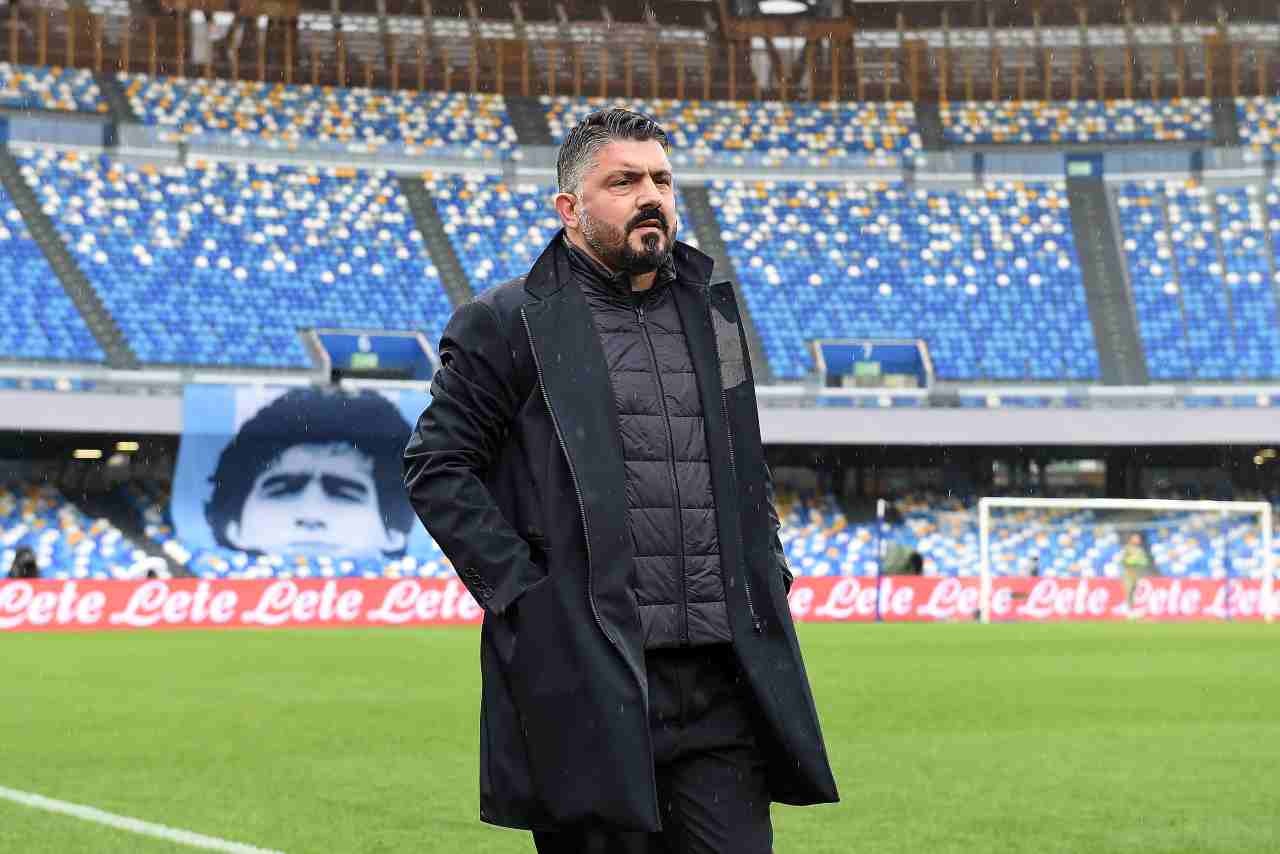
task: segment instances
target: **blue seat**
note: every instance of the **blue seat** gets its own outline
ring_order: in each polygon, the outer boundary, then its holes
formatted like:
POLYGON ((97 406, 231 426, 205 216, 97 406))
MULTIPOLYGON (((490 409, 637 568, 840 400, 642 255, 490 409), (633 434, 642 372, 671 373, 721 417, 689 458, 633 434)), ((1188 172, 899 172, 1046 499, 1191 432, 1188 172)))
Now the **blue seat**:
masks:
POLYGON ((888 163, 899 157, 910 157, 923 150, 911 102, 855 102, 817 103, 762 101, 631 100, 543 96, 553 141, 561 142, 568 130, 593 110, 619 105, 653 116, 670 135, 673 162, 677 165, 713 161, 718 164, 747 165, 784 161, 820 163, 847 158, 859 158, 888 163))
POLYGON ((82 269, 143 363, 299 368, 312 365, 298 332, 305 327, 420 330, 437 342, 452 309, 394 177, 385 172, 265 166, 203 164, 156 169, 40 150, 17 153, 25 176, 82 269))
POLYGON ((163 139, 176 142, 200 133, 223 134, 235 139, 285 143, 304 140, 351 144, 374 148, 395 144, 422 150, 447 148, 479 155, 507 151, 517 142, 501 96, 454 93, 288 85, 240 81, 119 74, 119 79, 131 106, 143 122, 158 129, 163 139))
POLYGON ((0 189, 0 312, 6 321, 0 325, 0 352, 13 359, 89 362, 102 362, 105 356, 89 328, 60 283, 40 248, 31 236, 21 215, 5 190, 0 189))
POLYGON ((1212 101, 1206 98, 1176 98, 1169 100, 1152 100, 984 101, 942 103, 940 110, 946 139, 953 144, 1061 144, 1095 142, 1115 143, 1189 141, 1210 142, 1213 138, 1212 101))
POLYGON ((913 190, 898 182, 824 184, 763 182, 715 182, 710 200, 774 374, 785 379, 803 378, 815 369, 809 341, 827 338, 925 339, 940 379, 1041 380, 1087 380, 1098 378, 1097 355, 1071 230, 1065 188, 1061 182, 1030 183, 994 182, 969 191, 913 190))
POLYGON ((1121 184, 1116 197, 1134 303, 1150 376, 1154 379, 1253 380, 1280 378, 1280 325, 1267 230, 1280 208, 1280 194, 1270 190, 1265 197, 1258 187, 1209 189, 1190 181, 1149 182, 1121 184))
MULTIPOLYGON (((18 65, 0 61, 0 106, 16 109, 37 109, 63 111, 107 113, 108 105, 99 88, 93 73, 86 69, 18 65)), ((4 30, 7 37, 9 31, 7 25, 4 30)))

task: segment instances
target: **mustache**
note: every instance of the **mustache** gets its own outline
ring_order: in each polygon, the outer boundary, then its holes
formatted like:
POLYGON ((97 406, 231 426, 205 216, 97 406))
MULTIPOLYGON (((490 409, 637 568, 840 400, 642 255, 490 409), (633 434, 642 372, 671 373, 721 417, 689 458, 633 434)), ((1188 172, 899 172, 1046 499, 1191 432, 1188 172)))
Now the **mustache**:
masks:
POLYGON ((643 223, 656 222, 664 233, 669 232, 669 228, 666 216, 659 208, 646 211, 642 211, 627 224, 627 232, 633 231, 643 223))

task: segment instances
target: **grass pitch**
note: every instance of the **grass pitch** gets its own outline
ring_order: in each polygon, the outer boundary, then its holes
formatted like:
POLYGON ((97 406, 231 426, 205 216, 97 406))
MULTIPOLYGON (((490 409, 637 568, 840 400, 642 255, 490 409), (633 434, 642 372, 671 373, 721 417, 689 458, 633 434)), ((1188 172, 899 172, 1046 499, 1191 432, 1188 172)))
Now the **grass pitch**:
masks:
MULTIPOLYGON (((806 809, 774 807, 777 853, 840 852, 1089 852, 1280 852, 1280 626, 1246 625, 803 625, 802 640, 843 803, 806 809)), ((470 629, 382 630, 152 633, 0 636, 0 784, 145 820, 286 852, 532 852, 528 834, 483 827, 477 820, 478 632, 470 629)), ((193 850, 0 801, 0 852, 156 852, 193 850)))

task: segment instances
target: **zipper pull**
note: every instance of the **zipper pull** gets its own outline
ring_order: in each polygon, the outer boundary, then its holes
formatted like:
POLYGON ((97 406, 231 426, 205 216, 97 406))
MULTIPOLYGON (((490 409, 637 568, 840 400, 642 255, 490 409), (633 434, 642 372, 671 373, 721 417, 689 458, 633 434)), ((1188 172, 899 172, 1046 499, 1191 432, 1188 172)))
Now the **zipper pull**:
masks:
POLYGON ((758 615, 752 614, 752 621, 753 629, 756 634, 763 634, 763 620, 758 615))
POLYGON ((636 310, 637 311, 638 321, 642 326, 646 323, 645 318, 644 307, 642 303, 639 303, 636 310))

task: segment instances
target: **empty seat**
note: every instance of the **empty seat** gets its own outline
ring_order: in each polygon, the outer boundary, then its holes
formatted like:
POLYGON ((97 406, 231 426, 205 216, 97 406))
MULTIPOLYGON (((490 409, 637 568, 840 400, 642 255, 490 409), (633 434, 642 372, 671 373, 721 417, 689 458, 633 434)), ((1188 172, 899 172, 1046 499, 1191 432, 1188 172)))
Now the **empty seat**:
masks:
POLYGON ((459 154, 491 154, 510 150, 517 142, 501 96, 278 84, 218 79, 203 79, 122 74, 118 76, 133 110, 145 123, 158 128, 164 140, 175 141, 201 134, 217 134, 241 141, 290 142, 306 140, 353 144, 375 149, 392 143, 418 150, 450 150, 459 154))
POLYGON ((946 139, 953 144, 1039 144, 1212 141, 1213 137, 1212 104, 1208 98, 1182 98, 1169 100, 983 101, 942 103, 940 111, 946 139))
POLYGON ((850 157, 888 164, 901 156, 912 156, 923 149, 910 102, 855 102, 817 103, 762 101, 630 100, 543 96, 552 137, 558 144, 571 127, 593 110, 618 105, 651 115, 663 126, 671 139, 673 164, 713 161, 718 164, 747 165, 786 161, 821 163, 850 157))
POLYGON ((106 357, 74 304, 63 288, 41 249, 31 236, 22 217, 6 191, 0 188, 0 311, 5 321, 0 327, 0 352, 13 359, 101 362, 106 357))
MULTIPOLYGON (((92 72, 88 70, 41 66, 29 66, 0 62, 0 106, 16 109, 33 109, 103 113, 108 112, 108 104, 102 95, 92 72)), ((8 36, 8 27, 3 30, 8 36)))
POLYGON ((308 327, 420 330, 436 342, 452 309, 394 177, 385 172, 266 166, 203 164, 160 168, 125 165, 107 159, 38 151, 18 152, 23 173, 80 266, 143 363, 302 368, 312 365, 298 332, 308 327))
POLYGON ((1064 183, 991 182, 971 190, 912 190, 897 182, 806 183, 757 181, 714 183, 711 200, 769 362, 776 376, 788 379, 802 378, 815 370, 810 341, 837 338, 925 339, 941 379, 1044 380, 1086 380, 1098 377, 1098 361, 1070 224, 1064 183))

